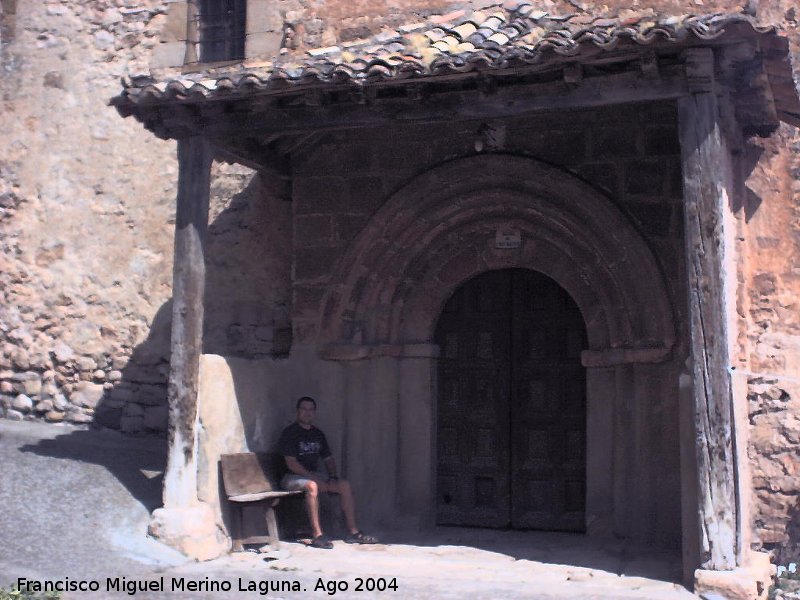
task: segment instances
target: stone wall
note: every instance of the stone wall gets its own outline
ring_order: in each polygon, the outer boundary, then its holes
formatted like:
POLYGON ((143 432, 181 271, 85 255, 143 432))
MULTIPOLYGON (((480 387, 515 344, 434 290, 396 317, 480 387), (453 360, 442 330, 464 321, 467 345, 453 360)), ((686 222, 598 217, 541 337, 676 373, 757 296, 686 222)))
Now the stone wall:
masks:
MULTIPOLYGON (((499 121, 486 125, 479 121, 454 124, 399 127, 379 132, 332 133, 303 161, 294 165, 295 246, 294 295, 294 320, 295 342, 302 344, 316 339, 320 302, 334 265, 367 220, 394 192, 421 173, 445 161, 486 152, 500 152, 531 157, 562 168, 586 180, 611 198, 629 216, 655 252, 668 284, 678 324, 685 321, 685 290, 682 273, 683 258, 680 159, 677 138, 677 115, 674 105, 664 104, 538 115, 530 118, 499 121)), ((685 344, 676 354, 685 353, 685 344)))
MULTIPOLYGON (((158 308, 169 298, 171 277, 171 224, 175 191, 174 144, 147 137, 132 123, 123 122, 105 102, 119 90, 119 80, 127 71, 146 69, 148 53, 155 45, 166 5, 162 2, 129 3, 108 1, 88 2, 2 2, 5 9, 15 4, 13 19, 4 14, 0 125, 4 133, 0 148, 0 262, 0 395, 7 417, 42 416, 51 421, 88 422, 102 397, 134 369, 127 362, 133 350, 148 338, 158 308)), ((163 354, 144 360, 148 381, 162 379, 167 359, 163 354)), ((163 419, 152 419, 154 428, 163 428, 163 419)))
POLYGON ((767 549, 774 549, 781 565, 796 560, 800 554, 800 269, 800 137, 797 130, 784 126, 771 139, 758 141, 753 152, 761 158, 748 182, 749 202, 743 211, 740 234, 742 283, 739 303, 744 361, 743 367, 748 375, 751 434, 749 454, 756 497, 753 517, 757 542, 767 549))
MULTIPOLYGON (((2 64, 0 126, 0 311, 0 409, 8 419, 43 418, 49 421, 93 422, 130 431, 166 429, 166 383, 169 355, 171 274, 177 169, 174 143, 155 139, 132 120, 123 120, 106 102, 120 91, 120 77, 146 71, 170 7, 169 2, 3 0, 0 27, 2 64)), ((213 180, 209 304, 210 323, 208 342, 217 351, 241 352, 242 344, 257 340, 258 355, 285 352, 290 337, 287 333, 288 266, 280 273, 273 272, 274 265, 286 265, 285 255, 289 247, 288 203, 269 200, 278 195, 259 183, 249 170, 215 163, 213 180), (255 278, 226 257, 247 246, 247 240, 258 241, 258 252, 239 254, 259 263, 255 278), (252 296, 275 298, 276 312, 256 306, 252 296), (236 299, 236 290, 249 289, 250 299, 236 299)))

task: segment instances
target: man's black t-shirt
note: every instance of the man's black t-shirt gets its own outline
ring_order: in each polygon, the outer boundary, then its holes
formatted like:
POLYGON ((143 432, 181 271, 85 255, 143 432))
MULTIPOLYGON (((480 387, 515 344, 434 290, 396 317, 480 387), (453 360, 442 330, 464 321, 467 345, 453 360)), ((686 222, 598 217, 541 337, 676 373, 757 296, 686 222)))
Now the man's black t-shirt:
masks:
POLYGON ((317 470, 319 458, 326 459, 331 453, 324 432, 313 426, 309 429, 304 428, 296 422, 283 429, 277 448, 281 455, 295 457, 303 467, 312 472, 317 470))

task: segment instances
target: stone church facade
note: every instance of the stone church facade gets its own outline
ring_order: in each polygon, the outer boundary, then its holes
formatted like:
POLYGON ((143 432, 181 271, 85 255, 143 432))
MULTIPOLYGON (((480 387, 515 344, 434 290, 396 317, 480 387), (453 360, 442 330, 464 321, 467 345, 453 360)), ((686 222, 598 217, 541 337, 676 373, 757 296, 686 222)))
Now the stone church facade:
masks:
POLYGON ((90 421, 131 431, 169 427, 170 450, 163 508, 154 514, 153 531, 192 555, 213 556, 227 545, 216 464, 221 452, 270 449, 300 394, 318 397, 322 421, 356 489, 369 490, 366 522, 419 527, 440 523, 580 531, 682 549, 687 577, 712 590, 723 572, 736 585, 753 585, 765 549, 787 558, 796 549, 798 436, 797 227, 800 104, 789 61, 798 51, 795 13, 779 3, 759 10, 757 19, 723 3, 693 17, 671 4, 599 13, 552 4, 418 6, 354 15, 338 3, 314 10, 292 2, 231 2, 226 18, 212 19, 208 3, 152 3, 145 9, 125 5, 48 3, 44 9, 3 3, 3 63, 18 70, 23 59, 40 67, 41 85, 4 83, 4 101, 16 111, 4 161, 2 375, 6 416, 90 421), (23 101, 41 91, 72 111, 98 96, 66 63, 82 53, 92 56, 87 72, 114 71, 125 79, 123 90, 104 80, 102 98, 161 138, 178 140, 177 164, 168 144, 109 112, 65 124, 23 101), (90 214, 107 226, 105 257, 82 240, 90 214), (91 42, 66 43, 40 22, 65 18, 91 42), (76 162, 71 136, 92 136, 98 159, 111 173, 97 173, 92 147, 76 162), (78 221, 75 232, 61 232, 54 214, 78 221), (32 142, 45 159, 28 159, 32 142))

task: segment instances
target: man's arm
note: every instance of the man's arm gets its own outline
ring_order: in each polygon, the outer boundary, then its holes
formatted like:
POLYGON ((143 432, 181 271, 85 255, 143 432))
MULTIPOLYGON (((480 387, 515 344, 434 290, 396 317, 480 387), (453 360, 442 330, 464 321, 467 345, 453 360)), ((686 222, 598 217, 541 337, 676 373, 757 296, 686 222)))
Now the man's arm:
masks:
POLYGON ((307 470, 299 461, 295 456, 284 456, 287 468, 293 473, 299 475, 318 481, 321 479, 318 475, 307 470))
POLYGON ((329 476, 329 480, 338 480, 338 471, 336 463, 334 457, 331 455, 324 459, 324 463, 329 476))

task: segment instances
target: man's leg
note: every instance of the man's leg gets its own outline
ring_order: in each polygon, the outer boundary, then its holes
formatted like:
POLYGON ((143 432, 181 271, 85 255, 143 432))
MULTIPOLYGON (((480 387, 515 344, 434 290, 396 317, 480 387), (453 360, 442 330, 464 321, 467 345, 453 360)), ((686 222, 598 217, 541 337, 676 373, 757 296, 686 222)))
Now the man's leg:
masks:
POLYGON ((320 491, 339 494, 341 508, 344 514, 347 528, 349 533, 354 534, 359 531, 355 519, 355 502, 351 486, 347 480, 339 480, 334 482, 320 483, 319 485, 320 491))
POLYGON ((315 481, 311 480, 306 482, 304 486, 306 509, 311 527, 312 531, 312 537, 317 538, 323 534, 320 524, 319 512, 318 485, 315 481))

